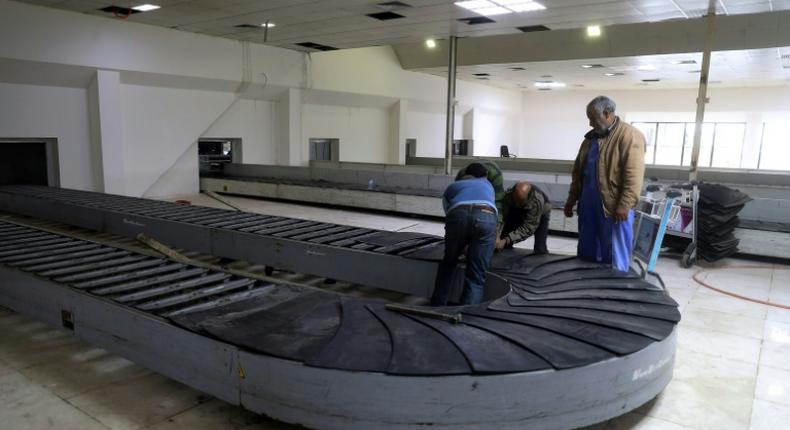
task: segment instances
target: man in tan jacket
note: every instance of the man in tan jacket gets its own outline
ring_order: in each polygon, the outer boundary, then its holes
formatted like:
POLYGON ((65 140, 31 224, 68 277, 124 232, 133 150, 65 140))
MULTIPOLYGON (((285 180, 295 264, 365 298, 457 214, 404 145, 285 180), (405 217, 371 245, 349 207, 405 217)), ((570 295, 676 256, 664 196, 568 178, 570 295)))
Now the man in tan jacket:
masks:
POLYGON ((637 204, 643 182, 644 170, 645 140, 641 132, 632 126, 620 120, 615 114, 616 104, 606 96, 598 96, 587 105, 587 114, 592 130, 587 133, 574 163, 569 195, 564 210, 566 216, 573 217, 573 207, 578 205, 579 240, 577 254, 583 259, 611 264, 620 271, 627 271, 630 265, 633 236, 633 209, 637 204))

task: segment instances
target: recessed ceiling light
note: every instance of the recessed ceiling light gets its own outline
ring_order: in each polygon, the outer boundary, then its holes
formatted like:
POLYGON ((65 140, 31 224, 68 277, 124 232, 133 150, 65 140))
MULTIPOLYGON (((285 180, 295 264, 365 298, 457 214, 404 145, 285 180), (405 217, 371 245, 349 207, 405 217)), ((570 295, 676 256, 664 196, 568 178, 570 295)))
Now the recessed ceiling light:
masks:
POLYGON ((144 4, 137 6, 131 8, 133 9, 142 12, 146 12, 156 10, 160 8, 160 6, 151 4, 144 4))
POLYGON ((432 49, 436 48, 437 45, 435 40, 433 39, 427 39, 425 42, 427 48, 432 49))
POLYGON ((467 9, 484 16, 490 16, 514 13, 519 12, 526 12, 546 9, 544 5, 531 0, 470 0, 454 2, 454 4, 460 7, 467 9))
POLYGON ((601 34, 601 30, 600 26, 596 25, 592 25, 587 27, 587 36, 590 37, 599 37, 601 34))
POLYGON ((264 23, 260 24, 260 27, 269 28, 274 28, 276 25, 274 23, 268 22, 269 23, 264 23))
POLYGON ((603 74, 608 77, 620 76, 624 76, 624 73, 618 72, 610 72, 603 74))
POLYGON ((580 67, 587 69, 594 68, 603 68, 605 67, 601 64, 585 64, 580 67))
POLYGON ((534 84, 535 87, 540 88, 561 88, 566 86, 566 84, 561 82, 551 81, 536 81, 534 84))

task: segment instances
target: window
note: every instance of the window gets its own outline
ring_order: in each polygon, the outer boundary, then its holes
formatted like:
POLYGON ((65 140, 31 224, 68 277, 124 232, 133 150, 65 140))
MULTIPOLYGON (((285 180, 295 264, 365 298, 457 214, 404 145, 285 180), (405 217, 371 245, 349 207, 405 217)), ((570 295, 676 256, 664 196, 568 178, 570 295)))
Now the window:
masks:
MULTIPOLYGON (((677 122, 637 122, 632 124, 645 135, 646 143, 646 164, 677 166, 690 166, 694 135, 695 123, 677 122)), ((745 123, 704 123, 702 129, 698 167, 740 168, 742 155, 746 127, 745 123)))
POLYGON ((310 138, 309 140, 310 160, 315 161, 338 161, 339 139, 321 138, 310 138))
POLYGON ((773 123, 764 123, 763 126, 762 138, 758 163, 758 169, 773 170, 790 170, 790 146, 788 140, 790 140, 790 122, 777 122, 773 123))

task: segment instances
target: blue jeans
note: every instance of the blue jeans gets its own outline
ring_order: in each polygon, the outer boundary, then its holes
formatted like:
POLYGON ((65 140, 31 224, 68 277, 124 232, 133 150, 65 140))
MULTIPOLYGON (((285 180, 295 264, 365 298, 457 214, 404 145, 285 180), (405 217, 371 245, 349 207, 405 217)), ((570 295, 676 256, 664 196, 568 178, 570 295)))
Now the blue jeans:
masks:
POLYGON ((433 295, 430 302, 434 306, 446 306, 452 290, 452 281, 458 258, 466 250, 466 265, 463 290, 461 297, 461 305, 476 304, 482 300, 487 269, 495 249, 497 221, 497 216, 492 209, 468 206, 462 206, 452 210, 446 217, 445 224, 445 250, 444 257, 439 266, 433 295))

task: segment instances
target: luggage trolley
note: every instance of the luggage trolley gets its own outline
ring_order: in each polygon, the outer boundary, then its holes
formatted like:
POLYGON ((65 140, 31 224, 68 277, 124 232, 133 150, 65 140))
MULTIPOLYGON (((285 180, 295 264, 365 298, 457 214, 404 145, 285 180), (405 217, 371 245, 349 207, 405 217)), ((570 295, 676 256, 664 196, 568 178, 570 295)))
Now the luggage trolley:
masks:
POLYGON ((697 256, 696 250, 697 212, 699 191, 696 184, 687 184, 669 187, 657 184, 652 184, 647 187, 647 191, 642 195, 636 209, 635 233, 633 247, 633 256, 636 261, 641 263, 643 277, 653 274, 665 235, 687 238, 691 241, 683 253, 681 263, 683 267, 689 267, 695 263, 697 256))

